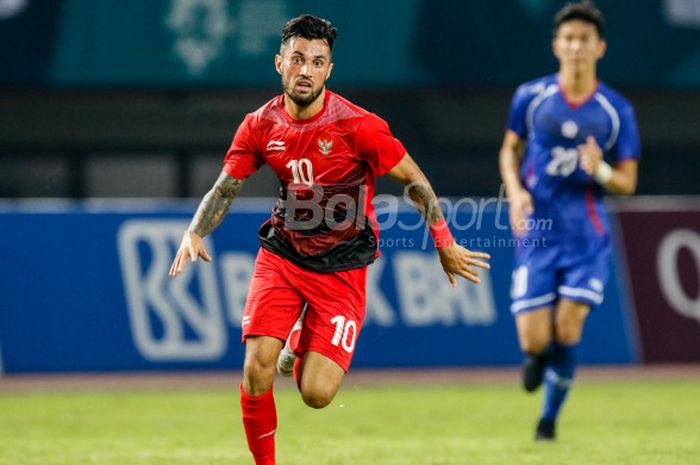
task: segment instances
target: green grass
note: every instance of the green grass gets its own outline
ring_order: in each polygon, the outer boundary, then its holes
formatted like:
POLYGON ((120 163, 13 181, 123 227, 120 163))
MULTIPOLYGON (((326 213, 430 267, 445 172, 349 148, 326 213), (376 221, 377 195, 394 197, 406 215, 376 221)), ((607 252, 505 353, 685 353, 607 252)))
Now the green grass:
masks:
MULTIPOLYGON (((278 465, 455 465, 460 464, 607 465, 700 465, 700 385, 696 382, 599 383, 577 384, 559 426, 559 440, 553 444, 536 444, 531 439, 541 397, 524 395, 514 386, 503 385, 442 387, 416 386, 359 387, 347 385, 331 406, 318 412, 304 406, 295 390, 280 390, 276 393, 279 421, 277 440, 278 465)), ((129 465, 252 464, 244 439, 236 389, 228 391, 163 391, 84 393, 80 392, 0 394, 0 465, 129 465)))

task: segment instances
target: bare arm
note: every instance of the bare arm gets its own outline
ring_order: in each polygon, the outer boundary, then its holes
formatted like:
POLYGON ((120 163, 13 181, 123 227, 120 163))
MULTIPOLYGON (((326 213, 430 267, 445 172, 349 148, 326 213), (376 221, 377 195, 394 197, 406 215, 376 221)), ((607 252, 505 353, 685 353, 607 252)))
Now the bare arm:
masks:
POLYGON ((204 197, 200 203, 194 216, 188 228, 184 234, 181 243, 169 272, 170 276, 174 277, 184 270, 188 258, 194 263, 199 256, 206 261, 212 261, 205 249, 202 238, 219 226, 244 183, 244 180, 234 178, 222 172, 212 188, 204 197))
POLYGON ((521 184, 519 174, 525 147, 525 141, 519 137, 516 133, 511 130, 507 130, 503 140, 499 155, 499 167, 502 180, 506 188, 506 193, 516 192, 524 187, 521 184))
POLYGON ((222 172, 212 188, 202 199, 188 229, 201 237, 205 236, 215 229, 222 221, 229 209, 233 201, 240 191, 245 181, 234 178, 223 172, 222 172))
POLYGON ((626 160, 620 162, 613 168, 611 180, 606 183, 602 186, 612 194, 631 195, 636 191, 638 176, 638 160, 626 160))
POLYGON ((499 166, 502 180, 506 189, 506 195, 509 201, 509 217, 512 229, 516 234, 520 234, 525 231, 526 223, 526 216, 533 213, 534 209, 532 197, 524 187, 520 181, 520 168, 525 148, 525 141, 518 136, 513 130, 507 130, 503 140, 499 155, 499 166))
POLYGON ((424 174, 409 154, 407 152, 403 159, 386 174, 392 179, 407 188, 408 193, 417 209, 422 213, 428 225, 433 225, 443 219, 444 217, 436 196, 429 182, 424 174))
MULTIPOLYGON (((609 178, 600 184, 609 192, 615 194, 631 195, 636 191, 638 175, 638 160, 625 160, 620 162, 611 170, 609 178)), ((589 137, 585 143, 577 147, 580 155, 580 165, 583 170, 595 178, 601 164, 605 164, 602 151, 593 137, 589 137)))
MULTIPOLYGON (((428 225, 433 226, 445 219, 436 196, 428 180, 409 154, 406 154, 402 160, 387 173, 390 178, 404 186, 417 209, 422 213, 428 225)), ((480 282, 478 268, 489 269, 489 265, 479 259, 490 259, 489 254, 478 252, 472 252, 453 242, 450 246, 442 248, 436 247, 443 268, 452 286, 456 286, 456 274, 475 283, 480 282)))

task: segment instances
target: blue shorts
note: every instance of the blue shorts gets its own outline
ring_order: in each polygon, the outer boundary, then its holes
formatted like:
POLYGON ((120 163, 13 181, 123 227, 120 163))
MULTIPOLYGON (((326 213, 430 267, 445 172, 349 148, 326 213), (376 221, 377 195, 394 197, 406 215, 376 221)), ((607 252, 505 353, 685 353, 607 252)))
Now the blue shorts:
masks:
POLYGON ((583 303, 593 306, 602 303, 604 288, 609 276, 609 267, 611 254, 610 239, 607 235, 588 239, 580 238, 561 240, 547 240, 537 246, 517 247, 511 289, 511 311, 513 315, 546 306, 552 306, 561 298, 583 303))

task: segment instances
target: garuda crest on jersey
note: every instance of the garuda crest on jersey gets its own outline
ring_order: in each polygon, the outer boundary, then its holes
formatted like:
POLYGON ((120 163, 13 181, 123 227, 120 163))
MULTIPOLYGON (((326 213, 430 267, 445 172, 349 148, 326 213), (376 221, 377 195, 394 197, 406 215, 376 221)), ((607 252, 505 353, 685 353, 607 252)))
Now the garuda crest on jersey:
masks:
POLYGON ((333 140, 331 139, 325 140, 321 138, 318 139, 318 143, 319 151, 324 155, 328 155, 332 151, 333 145, 333 140))

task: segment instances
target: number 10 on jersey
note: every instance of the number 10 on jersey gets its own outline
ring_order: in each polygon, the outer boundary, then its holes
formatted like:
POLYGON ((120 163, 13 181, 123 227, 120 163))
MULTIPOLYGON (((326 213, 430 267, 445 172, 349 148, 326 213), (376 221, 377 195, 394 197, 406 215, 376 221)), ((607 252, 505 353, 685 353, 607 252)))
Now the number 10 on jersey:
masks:
POLYGON ((313 169, 311 161, 308 159, 303 158, 299 160, 291 160, 285 166, 291 169, 293 179, 296 184, 302 183, 311 186, 313 182, 313 169))
POLYGON ((334 335, 331 341, 331 344, 338 346, 342 345, 343 349, 350 353, 354 350, 357 332, 357 326, 354 320, 347 320, 343 315, 338 315, 330 320, 336 327, 334 335))

